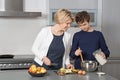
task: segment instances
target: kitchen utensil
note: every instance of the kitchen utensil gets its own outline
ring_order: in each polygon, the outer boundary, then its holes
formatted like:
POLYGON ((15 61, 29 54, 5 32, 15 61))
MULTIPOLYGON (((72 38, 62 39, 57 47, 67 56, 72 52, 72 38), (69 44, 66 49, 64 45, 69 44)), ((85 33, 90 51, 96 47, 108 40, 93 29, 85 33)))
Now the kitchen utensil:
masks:
POLYGON ((51 63, 51 66, 57 66, 59 64, 55 63, 51 63))
POLYGON ((84 62, 82 54, 81 53, 80 57, 82 61, 83 62, 84 62))
POLYGON ((81 64, 82 69, 89 72, 96 71, 97 67, 98 67, 98 63, 96 61, 88 60, 84 60, 81 64))
MULTIPOLYGON (((83 60, 84 62, 82 54, 80 54, 80 57, 83 63, 83 60)), ((79 50, 82 50, 80 48, 79 46, 79 50)))

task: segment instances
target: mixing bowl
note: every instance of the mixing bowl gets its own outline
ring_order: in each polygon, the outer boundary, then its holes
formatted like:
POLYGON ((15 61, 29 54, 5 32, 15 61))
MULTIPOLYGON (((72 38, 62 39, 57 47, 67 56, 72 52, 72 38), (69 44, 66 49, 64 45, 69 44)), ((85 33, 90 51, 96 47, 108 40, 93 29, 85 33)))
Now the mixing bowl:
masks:
POLYGON ((86 60, 82 62, 81 65, 82 69, 89 72, 96 71, 96 70, 98 67, 98 63, 96 61, 86 60))

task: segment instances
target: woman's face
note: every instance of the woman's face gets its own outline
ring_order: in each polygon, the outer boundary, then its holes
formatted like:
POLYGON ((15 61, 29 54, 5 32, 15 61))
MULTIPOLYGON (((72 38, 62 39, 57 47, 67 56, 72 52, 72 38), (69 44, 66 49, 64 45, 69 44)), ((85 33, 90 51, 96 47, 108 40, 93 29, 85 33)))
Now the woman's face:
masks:
POLYGON ((67 31, 67 30, 70 26, 70 25, 72 22, 72 20, 70 19, 68 20, 64 23, 62 23, 60 24, 61 30, 65 31, 63 32, 67 31))
POLYGON ((82 23, 78 23, 79 26, 81 30, 86 31, 88 31, 90 27, 89 22, 85 21, 82 23))

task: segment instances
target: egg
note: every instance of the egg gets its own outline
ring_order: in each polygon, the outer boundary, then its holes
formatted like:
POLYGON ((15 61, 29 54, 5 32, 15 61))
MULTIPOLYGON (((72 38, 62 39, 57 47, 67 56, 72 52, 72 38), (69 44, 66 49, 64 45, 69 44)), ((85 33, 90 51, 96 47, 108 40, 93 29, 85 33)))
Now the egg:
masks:
POLYGON ((82 70, 80 70, 79 69, 78 74, 82 74, 82 70))
POLYGON ((82 75, 85 75, 86 73, 87 72, 83 70, 82 73, 82 75))

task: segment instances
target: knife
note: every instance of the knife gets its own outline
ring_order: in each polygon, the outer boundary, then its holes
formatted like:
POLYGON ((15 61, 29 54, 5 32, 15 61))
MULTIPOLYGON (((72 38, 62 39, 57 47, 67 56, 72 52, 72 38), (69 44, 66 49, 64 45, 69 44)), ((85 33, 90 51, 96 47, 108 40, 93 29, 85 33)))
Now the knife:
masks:
POLYGON ((57 66, 59 64, 55 63, 51 63, 51 66, 57 66))

